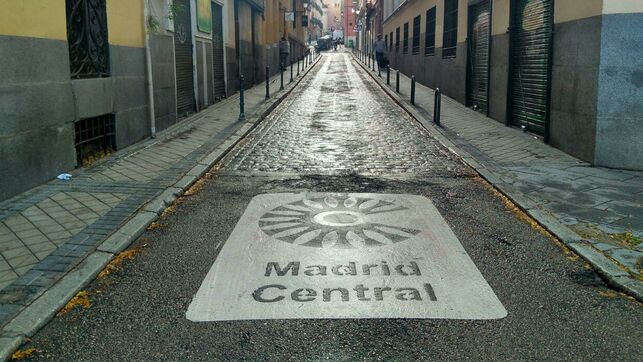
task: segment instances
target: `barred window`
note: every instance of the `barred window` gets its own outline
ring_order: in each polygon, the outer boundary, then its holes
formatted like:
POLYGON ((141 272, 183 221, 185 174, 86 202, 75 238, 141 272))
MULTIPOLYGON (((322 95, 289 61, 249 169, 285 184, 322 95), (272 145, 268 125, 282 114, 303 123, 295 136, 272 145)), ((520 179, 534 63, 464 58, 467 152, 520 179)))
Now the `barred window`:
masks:
POLYGON ((420 31, 421 19, 421 15, 416 17, 415 16, 413 23, 413 39, 412 52, 413 54, 417 54, 419 53, 420 45, 420 31))
POLYGON ((396 30, 396 43, 395 47, 396 49, 396 53, 399 53, 400 47, 400 29, 399 26, 396 30))
POLYGON ((107 25, 106 0, 66 0, 67 32, 70 60, 71 78, 92 78, 109 76, 109 49, 107 25))
POLYGON ((392 50, 393 48, 393 32, 391 31, 389 35, 389 40, 390 42, 389 46, 389 50, 392 50))
POLYGON ((435 40, 436 18, 436 6, 427 11, 426 16, 425 46, 425 56, 431 56, 435 55, 435 40))
POLYGON ((406 54, 408 53, 409 45, 409 24, 408 22, 404 24, 403 44, 403 53, 406 54))
POLYGON ((458 0, 445 0, 444 24, 443 39, 443 58, 456 58, 457 43, 458 9, 458 0))

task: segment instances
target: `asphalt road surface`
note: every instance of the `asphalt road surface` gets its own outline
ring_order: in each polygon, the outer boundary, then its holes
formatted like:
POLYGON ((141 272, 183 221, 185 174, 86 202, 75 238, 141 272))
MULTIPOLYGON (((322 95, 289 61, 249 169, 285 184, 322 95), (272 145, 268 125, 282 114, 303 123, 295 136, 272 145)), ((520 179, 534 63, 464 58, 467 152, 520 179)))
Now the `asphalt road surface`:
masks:
MULTIPOLYGON (((183 197, 106 272, 85 290, 90 304, 80 305, 55 318, 27 345, 37 349, 34 359, 75 360, 378 360, 643 360, 643 321, 640 304, 609 289, 586 265, 524 219, 480 178, 397 107, 351 59, 347 53, 327 53, 298 89, 193 189, 183 197), (248 282, 244 261, 260 259, 265 251, 254 240, 288 246, 293 253, 324 250, 329 256, 350 252, 357 257, 392 249, 377 249, 378 243, 393 240, 401 247, 421 231, 391 231, 390 238, 364 230, 350 234, 315 233, 286 243, 288 232, 275 236, 276 230, 261 224, 265 231, 252 231, 255 225, 240 225, 236 232, 249 237, 232 239, 228 243, 248 243, 246 248, 225 244, 256 195, 311 192, 333 194, 348 206, 347 196, 352 193, 416 195, 428 198, 447 223, 482 276, 482 282, 468 288, 456 283, 440 290, 440 268, 423 273, 434 280, 434 298, 428 290, 421 290, 423 301, 405 301, 393 297, 393 289, 383 303, 397 306, 390 311, 393 318, 371 318, 390 312, 361 306, 378 302, 375 294, 367 295, 374 300, 360 304, 352 290, 346 303, 341 291, 330 292, 324 303, 324 279, 305 279, 317 298, 310 302, 291 301, 294 285, 266 290, 261 303, 273 306, 284 319, 268 319, 192 322, 185 314, 216 259, 228 266, 217 273, 218 288, 234 290, 248 282), (487 314, 491 307, 476 302, 477 290, 491 290, 506 312, 506 316, 487 314), (445 319, 438 314, 458 313, 460 301, 488 318, 445 319), (328 318, 308 319, 294 311, 305 304, 319 306, 328 318), (434 318, 394 318, 407 308, 436 314, 434 318), (430 309, 444 299, 454 301, 436 312, 430 309), (472 292, 472 302, 452 298, 472 292), (361 318, 338 318, 334 317, 357 312, 361 318)), ((359 212, 347 212, 309 219, 330 225, 358 224, 359 212)), ((435 265, 451 260, 456 255, 445 251, 435 265)), ((244 315, 246 306, 239 302, 239 309, 230 312, 244 315)), ((439 245, 427 246, 426 250, 441 250, 439 245)), ((352 278, 350 265, 343 278, 352 278)), ((469 274, 463 272, 461 280, 466 283, 469 274)), ((402 270, 412 275, 410 266, 402 270)))

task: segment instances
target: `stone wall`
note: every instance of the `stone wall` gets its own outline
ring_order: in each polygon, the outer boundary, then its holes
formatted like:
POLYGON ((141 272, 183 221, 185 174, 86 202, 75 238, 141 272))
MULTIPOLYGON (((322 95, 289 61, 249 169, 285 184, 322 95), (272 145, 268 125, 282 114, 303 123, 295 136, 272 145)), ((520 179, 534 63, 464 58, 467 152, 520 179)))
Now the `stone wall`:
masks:
POLYGON ((114 114, 116 125, 116 145, 119 150, 149 136, 149 126, 145 80, 145 53, 143 48, 110 45, 111 77, 71 80, 70 73, 68 45, 66 41, 12 36, 0 36, 0 78, 4 81, 0 85, 0 113, 2 117, 0 124, 0 175, 0 201, 54 178, 59 173, 72 170, 76 166, 74 124, 78 120, 106 114, 114 114))

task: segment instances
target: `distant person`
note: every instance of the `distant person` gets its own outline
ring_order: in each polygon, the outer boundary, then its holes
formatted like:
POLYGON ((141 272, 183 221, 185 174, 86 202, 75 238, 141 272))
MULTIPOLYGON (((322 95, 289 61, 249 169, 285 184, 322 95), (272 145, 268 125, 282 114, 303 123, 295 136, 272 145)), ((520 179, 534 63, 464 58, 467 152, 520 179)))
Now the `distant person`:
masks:
POLYGON ((385 41, 381 39, 383 35, 379 34, 376 41, 374 42, 373 47, 375 51, 377 66, 378 64, 378 69, 385 68, 384 64, 385 62, 385 54, 387 50, 387 46, 385 41))
POLYGON ((282 70, 284 70, 288 67, 288 63, 290 50, 290 44, 285 35, 284 35, 279 42, 279 43, 280 65, 282 70))

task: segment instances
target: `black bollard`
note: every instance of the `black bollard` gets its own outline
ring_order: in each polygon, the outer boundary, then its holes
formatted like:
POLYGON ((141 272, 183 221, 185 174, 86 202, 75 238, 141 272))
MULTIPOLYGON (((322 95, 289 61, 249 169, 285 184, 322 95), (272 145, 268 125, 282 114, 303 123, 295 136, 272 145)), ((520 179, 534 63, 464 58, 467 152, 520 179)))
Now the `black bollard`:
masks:
POLYGON ((280 90, 283 90, 284 88, 284 71, 283 66, 280 66, 280 90))
POLYGON ((300 59, 301 61, 300 57, 297 61, 297 76, 301 75, 300 74, 300 59))
POLYGON ((270 77, 270 70, 269 66, 266 66, 265 71, 266 69, 266 76, 265 74, 266 79, 265 88, 266 86, 266 91, 265 98, 268 99, 270 98, 270 83, 269 85, 270 77))
POLYGON ((440 122, 441 104, 441 92, 439 88, 436 88, 435 92, 434 105, 434 116, 433 114, 434 119, 434 123, 439 126, 440 126, 440 122))
POLYGON ((416 82, 415 77, 416 76, 412 75, 411 80, 411 104, 414 105, 415 105, 415 98, 416 82))
POLYGON ((400 81, 400 73, 398 69, 396 72, 396 92, 399 93, 400 91, 400 85, 399 87, 400 81))
POLYGON ((390 67, 388 67, 386 68, 387 74, 387 85, 390 85, 390 67))
POLYGON ((245 120, 244 101, 244 76, 242 75, 241 74, 239 83, 240 99, 240 109, 239 120, 241 121, 245 120))
POLYGON ((293 63, 291 58, 290 63, 290 83, 294 82, 293 81, 293 63))

